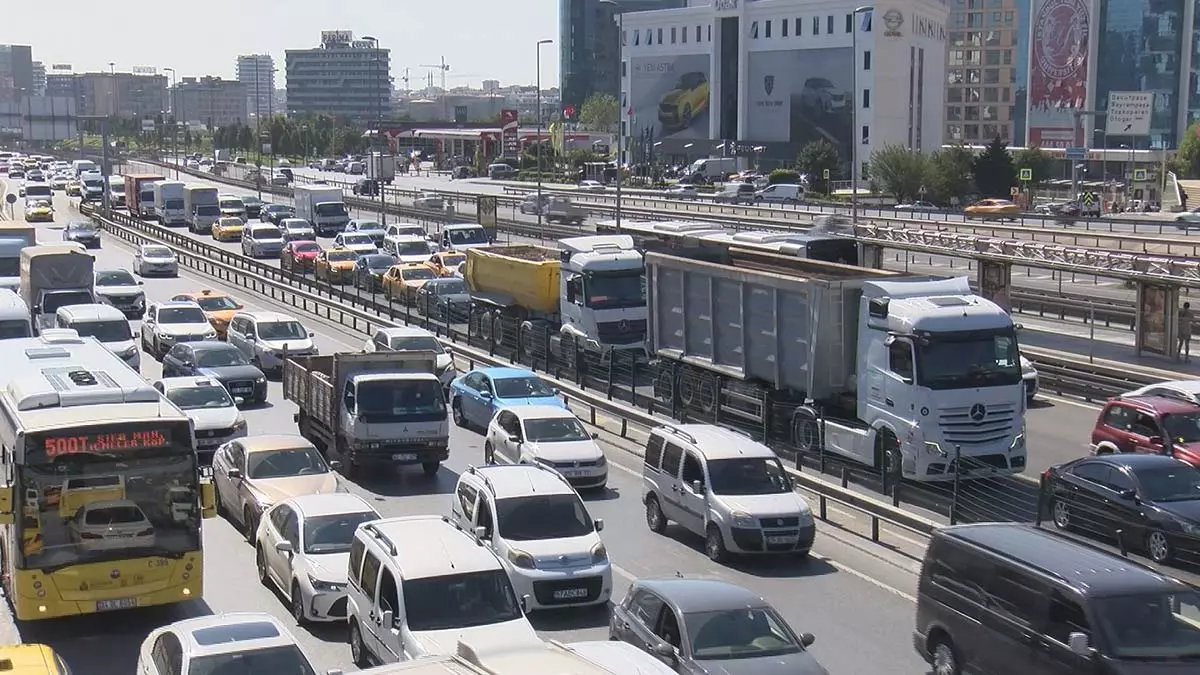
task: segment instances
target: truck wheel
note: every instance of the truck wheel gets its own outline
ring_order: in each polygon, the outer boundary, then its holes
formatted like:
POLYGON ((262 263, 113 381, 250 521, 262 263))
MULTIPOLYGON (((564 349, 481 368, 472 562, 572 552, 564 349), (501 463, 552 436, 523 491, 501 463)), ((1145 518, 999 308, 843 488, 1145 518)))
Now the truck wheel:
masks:
POLYGON ((792 423, 793 433, 793 441, 799 451, 806 454, 820 451, 822 446, 821 432, 817 414, 811 407, 801 407, 794 410, 792 423))
POLYGON ((440 462, 426 462, 422 463, 422 468, 425 475, 429 477, 435 476, 438 472, 440 468, 440 462))

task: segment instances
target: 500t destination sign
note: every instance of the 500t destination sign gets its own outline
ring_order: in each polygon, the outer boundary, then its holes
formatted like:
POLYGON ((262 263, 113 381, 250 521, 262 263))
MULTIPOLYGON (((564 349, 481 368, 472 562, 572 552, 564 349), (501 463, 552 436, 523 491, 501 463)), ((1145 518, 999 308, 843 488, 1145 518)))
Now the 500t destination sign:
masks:
POLYGON ((80 453, 99 453, 113 451, 123 451, 167 447, 170 442, 170 435, 164 430, 137 430, 139 431, 119 432, 77 433, 68 436, 48 437, 44 439, 44 451, 47 457, 52 457, 80 453))

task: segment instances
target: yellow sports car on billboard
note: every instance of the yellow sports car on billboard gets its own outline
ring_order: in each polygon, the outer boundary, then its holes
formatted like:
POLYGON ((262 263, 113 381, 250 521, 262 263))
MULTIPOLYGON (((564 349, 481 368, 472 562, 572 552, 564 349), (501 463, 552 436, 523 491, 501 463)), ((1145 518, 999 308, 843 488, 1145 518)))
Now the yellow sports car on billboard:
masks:
POLYGON ((665 93, 660 99, 658 106, 658 118, 665 132, 675 131, 688 128, 696 118, 707 109, 709 101, 710 85, 704 72, 695 71, 683 74, 673 89, 665 93))

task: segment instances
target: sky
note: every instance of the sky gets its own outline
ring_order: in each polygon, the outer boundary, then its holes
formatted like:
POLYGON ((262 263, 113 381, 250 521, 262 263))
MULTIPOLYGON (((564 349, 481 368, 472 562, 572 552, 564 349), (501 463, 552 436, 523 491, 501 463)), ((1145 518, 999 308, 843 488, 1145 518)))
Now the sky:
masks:
POLYGON ((0 44, 32 45, 33 58, 46 64, 71 64, 76 72, 108 70, 111 61, 119 72, 139 67, 175 68, 179 77, 211 75, 233 78, 238 54, 268 53, 275 57, 278 87, 284 87, 284 50, 319 46, 321 30, 352 30, 357 38, 369 34, 391 51, 392 75, 399 89, 407 66, 410 88, 419 90, 431 69, 419 67, 444 61, 450 66, 445 85, 479 87, 483 79, 499 79, 502 85, 534 83, 536 76, 536 41, 551 38, 556 44, 542 47, 542 83, 545 88, 558 85, 558 0, 340 0, 206 0, 202 2, 112 3, 81 0, 6 2, 4 22, 0 22, 0 44))

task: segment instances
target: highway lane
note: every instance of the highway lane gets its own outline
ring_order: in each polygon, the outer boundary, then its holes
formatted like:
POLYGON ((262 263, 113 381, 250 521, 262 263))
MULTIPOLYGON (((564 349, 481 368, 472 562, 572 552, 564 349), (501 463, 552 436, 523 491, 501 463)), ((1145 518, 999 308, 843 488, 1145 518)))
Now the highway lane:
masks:
MULTIPOLYGON (((617 568, 615 584, 619 598, 632 577, 690 575, 722 578, 746 585, 771 600, 797 629, 814 632, 819 638, 813 652, 835 673, 923 673, 921 661, 913 654, 908 636, 912 620, 915 563, 843 538, 835 528, 819 527, 816 559, 804 565, 780 561, 739 564, 729 568, 714 568, 703 555, 697 540, 672 532, 667 536, 653 535, 643 524, 636 459, 627 444, 603 435, 612 466, 609 493, 589 500, 589 510, 610 525, 603 534, 617 568)), ((283 602, 255 580, 252 551, 230 524, 220 519, 204 522, 207 551, 205 602, 172 609, 108 617, 93 617, 47 625, 18 625, 22 638, 50 642, 74 664, 92 663, 87 672, 102 675, 131 673, 139 641, 155 626, 180 617, 199 613, 259 610, 288 619, 283 602)), ((481 436, 454 427, 451 438, 452 457, 434 481, 409 470, 348 488, 371 500, 385 516, 446 512, 457 472, 482 459, 481 436)), ((532 617, 542 634, 559 639, 604 639, 606 616, 603 612, 559 612, 532 617)), ((339 626, 298 631, 304 647, 321 670, 347 666, 349 655, 339 626)), ((159 302, 178 292, 211 286, 234 294, 252 309, 265 308, 268 303, 185 270, 179 279, 146 279, 147 300, 159 302)), ((283 401, 278 383, 272 382, 268 405, 246 411, 251 432, 293 432, 292 405, 283 401)), ((343 328, 305 319, 323 352, 357 349, 361 343, 343 328)), ((98 267, 128 266, 131 253, 113 238, 96 254, 98 267)), ((58 196, 59 225, 38 228, 40 241, 60 241, 62 222, 71 214, 65 197, 58 196)), ((142 373, 151 380, 159 374, 159 365, 148 357, 143 362, 142 373)))

